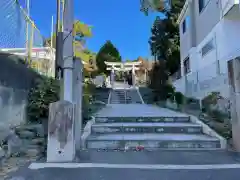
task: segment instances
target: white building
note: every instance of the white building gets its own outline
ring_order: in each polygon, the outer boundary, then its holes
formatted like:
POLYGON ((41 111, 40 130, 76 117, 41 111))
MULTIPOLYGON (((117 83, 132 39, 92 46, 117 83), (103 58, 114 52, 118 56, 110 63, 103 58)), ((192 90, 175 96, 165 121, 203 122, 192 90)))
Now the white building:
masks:
POLYGON ((186 96, 201 99, 203 98, 212 92, 220 92, 225 97, 229 97, 228 74, 228 69, 227 62, 232 59, 240 56, 240 13, 239 0, 187 0, 178 19, 180 35, 181 68, 181 78, 173 82, 177 91, 183 92, 186 96))
MULTIPOLYGON (((55 50, 54 48, 46 47, 35 47, 37 48, 32 48, 31 55, 32 64, 36 70, 40 73, 53 77, 55 73, 55 50)), ((1 50, 0 48, 0 52, 5 52, 11 54, 18 55, 27 58, 28 54, 26 48, 2 48, 1 50)))

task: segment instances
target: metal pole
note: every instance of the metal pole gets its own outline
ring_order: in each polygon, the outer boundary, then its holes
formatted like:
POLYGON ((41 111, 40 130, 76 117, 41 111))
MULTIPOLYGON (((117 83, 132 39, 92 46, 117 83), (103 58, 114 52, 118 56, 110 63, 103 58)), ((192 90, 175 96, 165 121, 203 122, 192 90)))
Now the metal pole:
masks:
POLYGON ((54 24, 54 16, 52 16, 52 21, 51 34, 51 48, 53 48, 53 36, 54 26, 53 28, 54 24))

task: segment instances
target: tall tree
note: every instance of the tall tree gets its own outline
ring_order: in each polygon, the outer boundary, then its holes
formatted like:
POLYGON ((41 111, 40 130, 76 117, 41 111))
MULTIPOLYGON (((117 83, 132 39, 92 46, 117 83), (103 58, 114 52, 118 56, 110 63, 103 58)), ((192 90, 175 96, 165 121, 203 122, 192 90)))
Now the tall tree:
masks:
POLYGON ((107 41, 100 49, 98 53, 97 52, 96 61, 99 73, 102 73, 109 74, 109 71, 106 70, 106 64, 104 63, 105 61, 112 62, 121 62, 121 57, 119 52, 117 48, 113 45, 111 41, 107 41))
POLYGON ((170 11, 166 11, 162 13, 166 16, 164 18, 160 19, 156 19, 152 28, 152 36, 151 36, 149 41, 151 49, 152 55, 157 55, 157 59, 160 60, 165 60, 166 62, 166 67, 170 75, 173 74, 179 69, 180 65, 180 53, 179 48, 180 50, 179 35, 179 30, 177 22, 177 19, 179 15, 184 4, 184 1, 180 0, 172 0, 172 6, 170 11))
POLYGON ((149 40, 150 47, 151 49, 152 55, 156 56, 158 61, 155 63, 151 72, 151 82, 150 86, 155 90, 155 97, 158 102, 159 99, 163 100, 167 99, 169 95, 170 86, 168 84, 168 76, 173 74, 179 69, 180 65, 180 58, 179 30, 177 22, 177 19, 184 4, 184 1, 180 0, 172 0, 172 6, 170 11, 162 13, 166 16, 161 19, 158 16, 156 19, 151 30, 152 35, 149 40))
POLYGON ((151 82, 150 86, 155 92, 155 99, 156 101, 163 100, 167 99, 168 91, 167 93, 166 89, 168 85, 167 83, 168 77, 168 73, 165 66, 166 66, 166 61, 156 61, 154 65, 151 72, 150 76, 151 82))

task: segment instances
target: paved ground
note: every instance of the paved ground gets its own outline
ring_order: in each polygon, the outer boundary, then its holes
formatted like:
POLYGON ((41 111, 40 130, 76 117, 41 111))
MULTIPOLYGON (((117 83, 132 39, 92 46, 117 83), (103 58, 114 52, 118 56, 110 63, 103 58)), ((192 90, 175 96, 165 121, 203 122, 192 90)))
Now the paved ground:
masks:
MULTIPOLYGON (((84 169, 86 168, 72 169, 53 168, 49 169, 34 170, 29 171, 23 179, 22 176, 16 176, 16 179, 11 180, 124 180, 181 180, 239 180, 240 174, 239 169, 202 170, 152 170, 130 169, 116 169, 98 168, 94 168, 84 169)), ((11 178, 7 179, 10 180, 11 178)))
POLYGON ((18 175, 7 178, 5 180, 123 180, 121 179, 130 180, 152 180, 156 179, 165 180, 239 180, 239 176, 240 174, 239 169, 204 169, 196 170, 198 169, 190 170, 183 169, 177 170, 171 170, 163 169, 165 170, 157 169, 145 169, 123 168, 119 169, 105 168, 78 168, 74 169, 52 168, 46 168, 48 169, 31 170, 27 171, 18 175))
POLYGON ((214 151, 157 151, 149 152, 145 151, 141 152, 108 152, 86 151, 79 154, 79 164, 75 163, 72 164, 74 168, 48 168, 32 170, 33 169, 28 169, 28 166, 21 168, 6 179, 9 180, 14 177, 23 178, 17 180, 120 180, 124 179, 129 180, 153 180, 157 179, 162 180, 239 180, 240 174, 240 155, 232 152, 214 151))

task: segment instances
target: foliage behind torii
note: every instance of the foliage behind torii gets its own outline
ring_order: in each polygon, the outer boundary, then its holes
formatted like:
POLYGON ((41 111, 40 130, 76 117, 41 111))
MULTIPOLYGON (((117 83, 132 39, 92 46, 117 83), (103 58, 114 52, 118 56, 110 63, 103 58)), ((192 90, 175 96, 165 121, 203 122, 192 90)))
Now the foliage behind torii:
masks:
POLYGON ((104 63, 105 61, 112 62, 121 62, 122 60, 119 52, 117 48, 113 45, 111 41, 107 41, 100 49, 96 57, 96 61, 99 73, 102 73, 109 74, 109 71, 106 70, 107 67, 105 63, 104 63))
MULTIPOLYGON (((76 20, 74 21, 74 25, 73 34, 78 37, 74 40, 74 43, 77 43, 83 39, 81 38, 88 37, 92 37, 92 27, 79 21, 80 20, 76 20)), ((56 48, 56 34, 54 31, 53 36, 53 48, 56 48)), ((45 40, 45 46, 50 46, 51 42, 51 37, 50 37, 45 40)), ((61 28, 61 23, 60 26, 61 28)))

